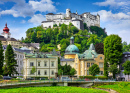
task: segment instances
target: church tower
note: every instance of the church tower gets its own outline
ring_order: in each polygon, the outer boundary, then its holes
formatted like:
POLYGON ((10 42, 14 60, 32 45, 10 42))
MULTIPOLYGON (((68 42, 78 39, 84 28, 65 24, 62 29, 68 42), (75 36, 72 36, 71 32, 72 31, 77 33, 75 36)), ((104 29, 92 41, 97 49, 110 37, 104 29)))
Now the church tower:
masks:
POLYGON ((9 32, 9 28, 7 26, 7 22, 5 25, 5 29, 4 27, 2 35, 7 39, 8 38, 10 38, 11 33, 9 32))

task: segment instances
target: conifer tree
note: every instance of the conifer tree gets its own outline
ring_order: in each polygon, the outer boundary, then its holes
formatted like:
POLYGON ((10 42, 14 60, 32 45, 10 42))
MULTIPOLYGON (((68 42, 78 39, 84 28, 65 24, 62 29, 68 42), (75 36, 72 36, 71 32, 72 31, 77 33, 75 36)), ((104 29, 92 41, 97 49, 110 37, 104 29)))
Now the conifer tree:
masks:
POLYGON ((4 57, 3 50, 4 52, 1 41, 0 42, 0 75, 4 74, 3 73, 2 66, 3 68, 4 59, 4 57))
POLYGON ((9 44, 7 47, 5 54, 5 64, 3 68, 4 72, 4 75, 9 75, 10 76, 14 74, 18 74, 18 72, 16 70, 17 63, 15 59, 15 54, 13 50, 11 45, 9 44))

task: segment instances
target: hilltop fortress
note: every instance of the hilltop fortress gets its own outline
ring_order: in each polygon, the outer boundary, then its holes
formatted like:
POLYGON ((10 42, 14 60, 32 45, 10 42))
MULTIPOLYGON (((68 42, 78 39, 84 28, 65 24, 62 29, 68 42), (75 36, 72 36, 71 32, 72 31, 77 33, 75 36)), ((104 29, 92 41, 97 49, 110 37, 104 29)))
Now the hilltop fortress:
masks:
POLYGON ((79 15, 76 10, 76 13, 71 13, 71 10, 70 9, 66 9, 66 14, 56 14, 50 13, 46 14, 46 21, 42 21, 42 23, 43 27, 52 28, 54 24, 55 26, 55 23, 58 27, 60 25, 58 24, 63 24, 63 23, 67 25, 69 25, 69 23, 71 23, 76 27, 79 29, 84 30, 84 24, 82 23, 86 23, 88 27, 92 26, 96 26, 100 27, 100 15, 96 14, 98 15, 93 15, 89 13, 91 12, 86 12, 80 15, 79 15))

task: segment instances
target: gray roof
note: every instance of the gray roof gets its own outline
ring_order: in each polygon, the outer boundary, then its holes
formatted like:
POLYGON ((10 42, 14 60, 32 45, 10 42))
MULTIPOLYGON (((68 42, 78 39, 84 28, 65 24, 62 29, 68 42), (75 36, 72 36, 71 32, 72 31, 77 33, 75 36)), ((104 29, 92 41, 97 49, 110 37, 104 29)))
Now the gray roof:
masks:
POLYGON ((126 55, 130 55, 130 52, 123 52, 124 56, 126 53, 126 55))
POLYGON ((4 36, 0 36, 0 40, 2 41, 6 41, 6 37, 5 39, 4 36))
POLYGON ((62 62, 67 61, 65 62, 69 61, 73 61, 74 63, 74 59, 67 59, 61 58, 60 61, 62 62))
POLYGON ((54 22, 52 21, 42 21, 42 23, 50 22, 54 22))
POLYGON ((6 40, 11 41, 18 41, 14 38, 9 38, 6 40))
POLYGON ((31 45, 38 48, 40 44, 38 43, 31 43, 31 45))
MULTIPOLYGON (((23 50, 16 48, 12 47, 14 51, 20 52, 23 53, 32 53, 32 50, 23 50)), ((6 50, 7 46, 8 45, 3 45, 3 49, 6 50)))

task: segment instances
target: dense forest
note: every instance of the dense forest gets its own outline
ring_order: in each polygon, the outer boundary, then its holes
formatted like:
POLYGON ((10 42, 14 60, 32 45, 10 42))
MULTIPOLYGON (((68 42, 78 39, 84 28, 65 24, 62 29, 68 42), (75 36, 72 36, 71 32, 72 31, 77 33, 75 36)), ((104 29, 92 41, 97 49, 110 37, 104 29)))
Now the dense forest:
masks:
POLYGON ((40 43, 40 51, 44 52, 48 52, 53 50, 55 48, 56 52, 57 50, 58 52, 57 45, 60 44, 61 49, 60 51, 62 56, 63 56, 66 48, 70 43, 69 41, 71 36, 74 36, 75 37, 74 44, 79 48, 80 52, 81 53, 85 51, 87 49, 88 49, 90 44, 93 43, 94 43, 94 45, 98 44, 99 43, 103 43, 104 39, 107 35, 104 31, 105 30, 101 28, 96 26, 91 26, 88 30, 88 28, 85 23, 84 26, 85 29, 84 30, 80 30, 75 27, 71 22, 69 25, 63 24, 58 25, 60 26, 54 25, 53 28, 43 28, 42 26, 32 27, 34 28, 29 28, 26 32, 26 36, 25 40, 23 37, 21 40, 22 42, 29 43, 33 42, 34 43, 40 43), (92 33, 89 33, 89 31, 90 29, 92 33))

